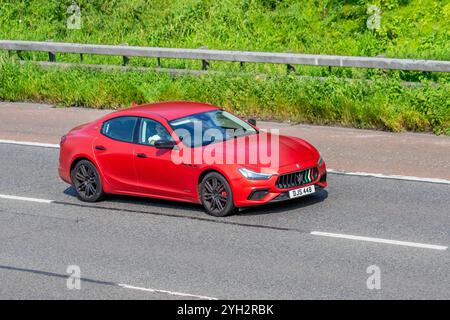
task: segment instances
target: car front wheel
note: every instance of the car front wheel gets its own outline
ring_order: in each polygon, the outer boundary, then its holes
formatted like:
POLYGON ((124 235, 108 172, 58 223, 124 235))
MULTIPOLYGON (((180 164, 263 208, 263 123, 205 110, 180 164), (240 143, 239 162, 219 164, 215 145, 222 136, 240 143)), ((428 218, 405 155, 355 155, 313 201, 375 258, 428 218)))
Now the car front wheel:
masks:
POLYGON ((201 183, 200 189, 201 201, 207 213, 213 216, 219 217, 223 217, 231 214, 235 212, 236 208, 233 202, 233 197, 231 189, 226 179, 220 174, 215 172, 211 172, 204 177, 201 183))
POLYGON ((73 185, 80 200, 87 202, 95 202, 101 199, 104 194, 100 177, 98 171, 94 165, 90 161, 86 160, 80 160, 74 167, 71 172, 71 177, 73 185))

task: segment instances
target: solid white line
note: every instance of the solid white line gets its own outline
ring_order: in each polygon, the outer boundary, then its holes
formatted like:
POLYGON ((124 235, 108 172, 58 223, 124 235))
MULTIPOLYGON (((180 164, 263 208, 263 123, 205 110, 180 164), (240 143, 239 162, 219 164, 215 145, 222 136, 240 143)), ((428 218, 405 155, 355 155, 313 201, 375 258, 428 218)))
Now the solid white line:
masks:
POLYGON ((0 143, 5 144, 21 145, 28 146, 44 147, 49 148, 58 148, 60 147, 59 144, 40 143, 36 142, 17 141, 13 140, 1 140, 0 138, 0 143))
MULTIPOLYGON (((356 172, 344 171, 332 169, 327 169, 327 172, 334 174, 338 174, 356 176, 372 177, 376 178, 387 179, 401 180, 408 181, 425 182, 441 184, 450 184, 450 180, 437 178, 427 178, 411 176, 397 175, 390 175, 379 173, 356 172)), ((59 144, 53 144, 32 142, 9 140, 1 140, 0 138, 0 143, 7 144, 21 145, 28 146, 42 147, 51 148, 60 148, 59 144)))
POLYGON ((388 244, 396 245, 413 247, 430 249, 439 250, 446 250, 449 248, 446 246, 434 245, 428 244, 411 242, 392 240, 378 238, 366 237, 350 235, 331 233, 314 231, 310 233, 313 235, 330 237, 346 239, 372 242, 388 244))
POLYGON ((15 196, 8 195, 4 195, 0 194, 0 198, 4 199, 13 200, 25 201, 41 203, 52 203, 55 201, 53 200, 41 199, 25 197, 15 196))
POLYGON ((389 175, 377 173, 355 172, 342 171, 338 170, 331 169, 327 169, 327 172, 334 174, 350 175, 357 176, 372 177, 384 179, 388 179, 401 180, 409 181, 426 182, 442 184, 450 184, 450 180, 443 179, 437 178, 425 178, 412 176, 394 175, 389 175))
POLYGON ((167 294, 176 296, 189 297, 202 299, 209 300, 218 300, 217 298, 199 295, 190 294, 163 290, 147 288, 132 286, 124 284, 118 284, 118 286, 119 286, 126 289, 137 290, 146 292, 159 293, 167 294))

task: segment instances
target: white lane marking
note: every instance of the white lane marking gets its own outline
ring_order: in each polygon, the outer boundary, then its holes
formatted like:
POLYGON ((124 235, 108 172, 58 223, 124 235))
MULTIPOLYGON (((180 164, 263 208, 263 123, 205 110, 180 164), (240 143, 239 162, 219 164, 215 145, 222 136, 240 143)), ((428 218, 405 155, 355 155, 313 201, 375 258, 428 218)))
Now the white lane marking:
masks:
POLYGON ((118 286, 119 286, 126 289, 137 290, 146 292, 159 293, 167 294, 176 296, 189 297, 202 299, 207 300, 218 300, 217 298, 199 295, 170 291, 157 289, 147 288, 132 286, 124 284, 118 284, 118 286))
POLYGON ((446 246, 434 245, 428 244, 411 242, 392 240, 377 238, 358 236, 342 234, 331 233, 325 232, 314 231, 310 233, 313 235, 329 237, 346 239, 364 241, 396 245, 413 247, 430 249, 439 250, 446 250, 449 248, 446 246))
MULTIPOLYGON (((345 171, 332 169, 327 169, 327 172, 334 174, 338 174, 356 176, 372 177, 384 179, 389 179, 410 181, 425 182, 443 184, 450 184, 450 180, 443 179, 437 178, 431 178, 410 176, 396 175, 390 175, 378 173, 354 172, 345 171)), ((52 144, 44 143, 30 142, 10 140, 1 140, 0 138, 0 143, 7 144, 12 144, 19 145, 40 147, 53 148, 60 148, 59 144, 52 144)))
POLYGON ((4 199, 13 200, 25 201, 41 203, 45 203, 49 204, 54 202, 54 200, 41 199, 25 197, 16 196, 8 195, 4 195, 0 194, 0 198, 4 199))
POLYGON ((49 148, 58 148, 60 147, 59 144, 40 143, 36 142, 17 141, 13 140, 1 140, 0 138, 0 143, 5 144, 21 145, 28 146, 44 147, 49 148))
POLYGON ((387 179, 402 180, 409 181, 426 182, 442 184, 450 184, 450 180, 443 179, 437 178, 425 178, 412 176, 394 175, 389 175, 377 173, 355 172, 342 171, 338 170, 331 169, 327 169, 327 172, 335 174, 349 175, 356 176, 374 177, 376 178, 387 179))

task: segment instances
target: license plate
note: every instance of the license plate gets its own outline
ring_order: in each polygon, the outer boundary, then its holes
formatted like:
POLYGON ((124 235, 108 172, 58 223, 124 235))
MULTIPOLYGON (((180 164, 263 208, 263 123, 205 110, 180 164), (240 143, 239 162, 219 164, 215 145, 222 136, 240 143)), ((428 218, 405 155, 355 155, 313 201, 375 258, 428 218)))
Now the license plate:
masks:
POLYGON ((315 187, 316 186, 312 185, 310 186, 309 186, 293 190, 289 191, 289 194, 290 198, 294 198, 301 197, 306 195, 311 194, 315 192, 315 187))

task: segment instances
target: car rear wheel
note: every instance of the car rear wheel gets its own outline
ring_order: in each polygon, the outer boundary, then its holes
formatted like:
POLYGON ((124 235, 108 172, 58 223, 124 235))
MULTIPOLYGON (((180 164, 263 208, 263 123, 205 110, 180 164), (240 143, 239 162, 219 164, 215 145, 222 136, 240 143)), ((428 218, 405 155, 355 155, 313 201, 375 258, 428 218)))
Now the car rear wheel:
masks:
POLYGON ((74 167, 71 172, 71 176, 72 182, 74 186, 79 199, 86 202, 95 202, 101 199, 104 195, 101 180, 98 172, 96 168, 90 161, 86 160, 80 160, 74 167))
POLYGON ((233 197, 231 189, 226 179, 220 174, 215 172, 211 172, 205 176, 201 183, 200 190, 201 201, 208 214, 218 217, 222 217, 233 214, 236 208, 233 202, 233 197))

